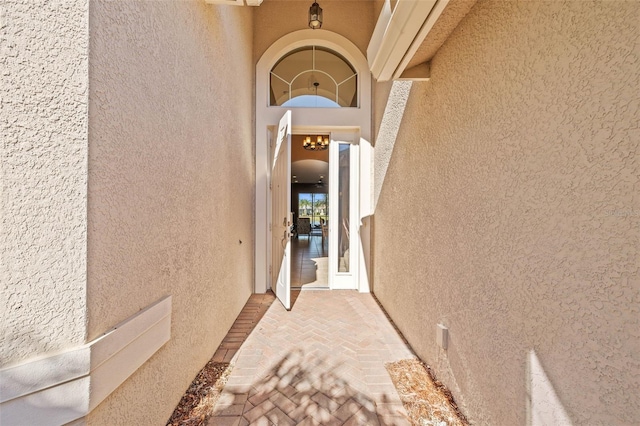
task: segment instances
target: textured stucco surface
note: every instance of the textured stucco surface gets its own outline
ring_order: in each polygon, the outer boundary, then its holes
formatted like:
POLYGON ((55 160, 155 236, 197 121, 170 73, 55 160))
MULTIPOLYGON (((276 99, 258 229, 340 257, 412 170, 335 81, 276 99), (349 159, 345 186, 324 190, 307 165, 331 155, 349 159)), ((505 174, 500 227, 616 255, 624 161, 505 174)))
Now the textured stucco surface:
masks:
POLYGON ((421 357, 434 367, 474 423, 499 425, 536 424, 535 420, 560 409, 575 424, 640 424, 640 256, 640 165, 638 152, 640 105, 640 11, 639 2, 543 2, 479 1, 433 58, 431 81, 413 84, 375 213, 374 292, 421 357), (449 350, 445 352, 436 345, 436 323, 443 323, 450 328, 449 350), (553 389, 544 396, 554 403, 527 408, 530 390, 553 389))
POLYGON ((397 137, 399 132, 412 85, 412 81, 391 81, 376 85, 376 97, 380 102, 377 103, 374 111, 375 139, 375 144, 373 176, 374 187, 373 189, 374 207, 378 199, 381 191, 397 137))
POLYGON ((88 416, 89 424, 164 424, 195 374, 210 358, 251 293, 253 282, 253 119, 252 8, 207 5, 204 1, 130 1, 92 1, 90 9, 89 181, 88 286, 89 335, 91 339, 165 295, 173 295, 171 340, 106 400, 88 416))
POLYGON ((445 8, 407 65, 407 70, 415 66, 430 60, 456 27, 461 20, 475 4, 477 0, 450 0, 445 8))
POLYGON ((46 2, 27 0, 11 0, 0 3, 0 153, 1 163, 0 196, 0 367, 35 356, 84 343, 86 330, 85 317, 86 250, 87 96, 88 39, 87 0, 46 2))
MULTIPOLYGON (((263 53, 277 40, 287 34, 299 30, 308 29, 308 12, 312 2, 301 0, 264 0, 260 7, 255 8, 254 55, 254 61, 258 61, 263 53)), ((377 9, 373 1, 325 0, 320 5, 323 10, 323 25, 321 31, 325 30, 337 33, 348 39, 353 43, 366 55, 366 50, 377 19, 377 9)))

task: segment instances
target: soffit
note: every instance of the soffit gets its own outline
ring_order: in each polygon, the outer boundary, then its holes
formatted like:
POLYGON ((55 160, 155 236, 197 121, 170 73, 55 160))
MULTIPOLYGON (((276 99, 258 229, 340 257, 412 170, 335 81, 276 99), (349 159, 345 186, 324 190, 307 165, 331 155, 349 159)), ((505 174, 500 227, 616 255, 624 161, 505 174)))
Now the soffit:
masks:
POLYGON ((426 80, 430 78, 429 62, 443 43, 478 0, 400 0, 393 2, 386 0, 379 14, 375 28, 367 49, 367 58, 373 77, 378 81, 386 81, 398 79, 426 80))
POLYGON ((408 69, 412 68, 417 65, 430 61, 440 47, 458 25, 459 23, 475 4, 478 0, 450 0, 448 4, 441 15, 418 48, 406 67, 408 69))

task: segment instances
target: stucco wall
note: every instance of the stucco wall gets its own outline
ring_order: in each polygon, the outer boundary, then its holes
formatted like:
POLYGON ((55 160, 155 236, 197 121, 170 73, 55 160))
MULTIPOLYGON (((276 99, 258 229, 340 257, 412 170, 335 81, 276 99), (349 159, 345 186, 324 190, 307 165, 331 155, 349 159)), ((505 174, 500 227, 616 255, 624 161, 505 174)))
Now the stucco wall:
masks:
POLYGON ((164 424, 193 377, 212 355, 253 290, 253 119, 252 8, 207 5, 204 1, 91 1, 90 15, 89 180, 88 289, 89 338, 93 338, 165 295, 173 295, 171 340, 90 415, 89 424, 164 424))
POLYGON ((85 338, 86 224, 87 95, 88 40, 87 17, 88 1, 60 2, 35 2, 31 0, 13 0, 0 3, 0 154, 1 162, 0 197, 0 367, 35 356, 82 344, 85 338))
POLYGON ((432 81, 413 83, 375 213, 375 293, 421 357, 432 365, 475 424, 546 424, 640 424, 640 256, 640 166, 638 154, 640 103, 640 8, 637 2, 543 2, 479 1, 432 60, 432 81), (446 353, 435 344, 437 322, 450 327, 450 345, 446 353))
MULTIPOLYGON (((279 38, 291 32, 308 28, 308 12, 312 2, 296 0, 265 0, 260 7, 255 8, 254 59, 257 62, 265 51, 279 38)), ((324 30, 338 33, 351 41, 365 54, 377 17, 377 11, 373 2, 334 0, 324 0, 320 5, 323 10, 323 25, 320 31, 324 30)))

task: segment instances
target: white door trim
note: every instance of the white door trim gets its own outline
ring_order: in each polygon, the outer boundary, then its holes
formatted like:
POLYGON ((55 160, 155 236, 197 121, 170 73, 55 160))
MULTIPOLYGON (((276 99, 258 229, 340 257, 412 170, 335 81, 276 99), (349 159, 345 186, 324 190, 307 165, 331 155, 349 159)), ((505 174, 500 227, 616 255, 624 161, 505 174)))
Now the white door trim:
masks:
MULTIPOLYGON (((296 48, 311 45, 327 47, 339 53, 353 65, 359 74, 358 88, 360 99, 359 108, 297 108, 292 118, 292 128, 293 134, 310 128, 334 130, 343 129, 349 131, 357 128, 360 133, 360 215, 369 215, 371 210, 372 188, 370 176, 371 168, 371 113, 371 76, 365 56, 352 42, 340 35, 329 31, 315 31, 308 29, 293 32, 284 36, 267 49, 256 65, 256 120, 255 228, 255 293, 264 293, 269 287, 269 256, 271 240, 269 229, 269 189, 271 153, 269 147, 269 129, 276 125, 288 107, 269 107, 269 74, 272 67, 283 55, 296 48)), ((358 289, 362 291, 368 291, 369 285, 365 274, 361 274, 358 289), (363 283, 363 276, 367 282, 363 283)), ((361 268, 368 263, 367 259, 359 259, 361 268)), ((368 238, 361 240, 368 242, 368 238)))

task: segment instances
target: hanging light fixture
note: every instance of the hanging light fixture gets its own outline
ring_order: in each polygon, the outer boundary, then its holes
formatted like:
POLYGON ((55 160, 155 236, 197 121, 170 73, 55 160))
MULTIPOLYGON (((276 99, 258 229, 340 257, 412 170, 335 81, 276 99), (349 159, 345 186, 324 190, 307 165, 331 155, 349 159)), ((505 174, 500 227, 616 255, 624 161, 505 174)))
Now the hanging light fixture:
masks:
POLYGON ((322 25, 323 20, 323 16, 322 9, 317 2, 314 2, 309 10, 309 27, 313 29, 320 29, 322 25))
POLYGON ((318 136, 306 136, 303 141, 303 145, 304 149, 312 151, 319 151, 327 149, 329 145, 329 140, 328 136, 316 135, 318 136))

